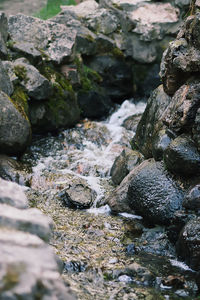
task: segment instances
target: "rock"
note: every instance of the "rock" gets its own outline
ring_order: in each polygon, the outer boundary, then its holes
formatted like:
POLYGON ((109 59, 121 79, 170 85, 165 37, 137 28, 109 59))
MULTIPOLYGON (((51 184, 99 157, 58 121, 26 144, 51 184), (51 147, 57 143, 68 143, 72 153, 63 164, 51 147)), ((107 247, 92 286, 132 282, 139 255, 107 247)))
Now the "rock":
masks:
POLYGON ((6 228, 14 230, 21 230, 19 231, 29 232, 38 236, 42 239, 46 241, 48 241, 50 237, 51 233, 52 226, 52 222, 49 217, 42 214, 42 212, 35 208, 34 208, 23 210, 4 204, 0 204, 0 227, 6 228))
POLYGON ((200 209, 200 185, 198 184, 193 187, 189 189, 189 190, 185 196, 183 202, 183 206, 188 209, 191 210, 199 211, 200 209))
POLYGON ((170 143, 172 139, 172 136, 170 136, 170 132, 164 129, 162 130, 160 130, 155 136, 153 140, 152 147, 152 153, 153 157, 156 161, 158 160, 162 160, 163 158, 163 154, 165 150, 168 146, 170 143))
POLYGON ((6 70, 5 70, 1 60, 0 61, 0 90, 4 92, 5 93, 10 96, 13 92, 13 86, 7 73, 6 70))
POLYGON ((52 93, 52 87, 50 83, 47 79, 47 78, 40 74, 40 73, 35 67, 31 65, 27 59, 23 58, 19 58, 12 63, 8 62, 4 63, 5 67, 8 67, 7 71, 9 75, 10 79, 11 77, 13 81, 16 81, 15 76, 16 76, 21 85, 24 89, 30 98, 34 99, 35 100, 48 99, 52 93))
POLYGON ((127 198, 130 208, 142 216, 152 224, 169 224, 173 221, 174 213, 182 208, 182 203, 184 194, 180 187, 175 182, 170 175, 165 170, 162 163, 151 160, 147 160, 133 170, 131 178, 128 189, 127 198))
POLYGON ((145 220, 151 224, 159 224, 168 225, 173 222, 173 218, 175 217, 175 212, 181 209, 184 193, 178 185, 166 171, 162 163, 151 160, 146 160, 137 167, 132 170, 124 179, 119 186, 108 199, 108 202, 113 212, 121 212, 125 211, 129 213, 136 213, 144 217, 145 220))
POLYGON ((22 189, 18 184, 0 179, 0 203, 3 204, 7 204, 17 208, 23 209, 28 208, 28 202, 26 197, 22 189))
POLYGON ((101 9, 97 9, 91 13, 86 15, 84 18, 84 22, 90 30, 91 30, 97 33, 101 33, 105 35, 108 35, 112 33, 117 30, 119 23, 119 22, 116 16, 106 9, 104 8, 99 8, 101 9))
POLYGON ((5 155, 0 155, 0 177, 6 180, 15 182, 21 185, 26 185, 28 186, 30 182, 30 172, 31 170, 26 166, 14 159, 5 155))
POLYGON ((90 68, 98 73, 103 79, 100 85, 105 88, 107 93, 113 101, 121 100, 131 95, 133 91, 130 83, 132 80, 132 71, 130 65, 123 60, 123 54, 121 53, 122 56, 120 58, 120 52, 118 53, 113 48, 113 55, 107 54, 101 54, 91 58, 87 63, 90 68))
POLYGON ((58 194, 58 199, 62 200, 63 203, 68 207, 72 208, 85 209, 91 207, 96 197, 97 196, 95 191, 90 188, 87 183, 83 180, 77 179, 79 180, 73 180, 73 183, 69 183, 68 187, 67 187, 62 191, 58 194))
POLYGON ((177 251, 179 256, 186 261, 187 264, 193 269, 199 272, 200 268, 200 216, 189 221, 185 226, 181 232, 177 244, 177 251))
POLYGON ((31 234, 18 231, 2 229, 0 231, 0 258, 1 288, 1 300, 21 298, 22 299, 35 299, 39 297, 41 299, 56 299, 75 300, 75 298, 69 291, 62 281, 60 275, 60 267, 57 259, 51 247, 46 244, 36 236, 31 234))
POLYGON ((131 150, 132 149, 126 148, 121 152, 121 153, 115 160, 111 169, 110 173, 112 180, 115 185, 119 185, 124 178, 132 169, 138 165, 143 161, 143 157, 139 152, 131 150))
POLYGON ((76 31, 71 28, 68 28, 62 24, 58 24, 54 22, 49 21, 45 21, 29 16, 19 14, 15 16, 10 16, 8 20, 8 29, 10 38, 13 42, 12 49, 13 50, 33 60, 44 59, 42 60, 50 61, 56 64, 64 63, 70 59, 73 55, 74 48, 76 35, 76 31))
POLYGON ((182 132, 188 133, 195 124, 195 119, 199 105, 200 87, 200 83, 196 81, 197 82, 187 83, 181 86, 177 91, 172 98, 170 103, 163 114, 161 119, 164 124, 172 131, 177 134, 184 133, 182 132))
POLYGON ((140 245, 137 249, 138 252, 142 251, 143 252, 150 253, 152 254, 161 256, 174 258, 175 256, 175 249, 173 245, 170 242, 167 235, 167 232, 165 232, 164 228, 158 226, 153 228, 144 230, 144 231, 142 235, 138 240, 138 242, 140 245))
POLYGON ((140 39, 144 41, 151 41, 157 39, 162 39, 164 34, 168 31, 173 24, 178 23, 179 19, 179 9, 175 8, 169 3, 146 3, 134 10, 129 13, 128 16, 133 23, 135 23, 135 28, 131 31, 140 35, 140 39))
POLYGON ((191 177, 192 176, 196 176, 200 175, 200 154, 197 150, 196 146, 194 142, 191 138, 186 135, 182 134, 173 140, 169 145, 164 152, 164 162, 167 169, 173 173, 177 174, 181 176, 191 177))
POLYGON ((3 58, 7 56, 7 50, 6 43, 8 36, 8 23, 7 18, 4 12, 0 12, 0 58, 3 58))
POLYGON ((1 119, 0 126, 0 152, 13 155, 17 155, 23 152, 26 148, 30 142, 31 138, 31 129, 29 121, 19 112, 9 97, 4 93, 0 91, 0 121, 1 119))
POLYGON ((125 119, 122 125, 124 127, 128 130, 130 130, 134 132, 136 132, 137 127, 140 120, 142 116, 142 114, 137 114, 132 116, 131 116, 125 119))
POLYGON ((158 131, 162 129, 163 125, 161 124, 160 126, 159 122, 163 113, 168 106, 171 100, 171 99, 163 90, 162 84, 154 91, 148 100, 146 108, 138 125, 134 139, 134 142, 136 146, 146 158, 148 158, 152 157, 152 146, 153 138, 156 137, 158 131))
POLYGON ((78 93, 78 103, 81 110, 82 114, 83 117, 95 119, 98 118, 102 118, 108 115, 113 105, 108 95, 106 95, 104 90, 102 89, 95 90, 95 88, 88 91, 80 90, 78 93))
POLYGON ((88 1, 84 1, 75 6, 74 5, 68 6, 61 6, 62 12, 68 10, 69 10, 75 13, 76 16, 80 19, 88 16, 89 14, 94 12, 98 7, 99 6, 97 2, 93 0, 86 0, 88 1))

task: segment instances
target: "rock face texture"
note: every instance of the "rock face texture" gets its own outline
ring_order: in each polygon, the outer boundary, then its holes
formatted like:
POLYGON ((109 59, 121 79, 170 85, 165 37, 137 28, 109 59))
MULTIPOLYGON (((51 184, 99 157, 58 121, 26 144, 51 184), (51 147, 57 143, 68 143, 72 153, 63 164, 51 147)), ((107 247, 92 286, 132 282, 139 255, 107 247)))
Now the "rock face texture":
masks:
POLYGON ((26 197, 19 185, 0 179, 0 260, 1 286, 1 299, 40 299, 59 299, 74 300, 75 298, 65 286, 60 277, 61 267, 61 263, 55 255, 52 248, 44 242, 49 240, 51 232, 52 222, 48 217, 43 215, 38 209, 27 209, 28 205, 26 197))
MULTIPOLYGON (((19 112, 22 123, 19 125, 19 116, 13 119, 14 125, 25 128, 23 133, 19 133, 24 138, 16 145, 13 134, 6 131, 2 135, 12 136, 8 146, 0 143, 0 151, 6 154, 18 155, 26 148, 31 138, 31 130, 35 133, 44 133, 50 131, 56 131, 60 128, 71 127, 82 117, 97 119, 105 117, 113 107, 113 102, 120 102, 128 97, 138 95, 146 96, 159 84, 158 71, 162 53, 167 46, 169 41, 174 39, 182 20, 182 13, 188 4, 179 1, 173 5, 169 2, 165 3, 150 1, 133 1, 115 0, 111 1, 101 0, 97 2, 93 0, 86 0, 75 6, 63 6, 60 14, 46 21, 22 14, 7 16, 3 13, 0 14, 0 90, 9 96, 19 112)), ((2 116, 4 123, 8 124, 9 120, 2 116)), ((165 71, 163 66, 163 77, 165 71)), ((9 124, 6 128, 11 128, 9 124)))
POLYGON ((175 40, 170 43, 162 58, 160 75, 164 84, 155 89, 147 102, 147 106, 138 125, 135 136, 132 142, 132 149, 140 152, 146 158, 140 165, 130 171, 108 200, 112 210, 116 212, 127 211, 131 213, 136 212, 151 224, 163 224, 169 226, 169 231, 173 228, 176 232, 176 246, 178 254, 183 259, 196 271, 200 271, 199 230, 199 193, 200 169, 199 160, 200 156, 199 137, 200 120, 199 115, 200 110, 199 79, 199 57, 200 45, 199 41, 200 25, 200 14, 197 7, 196 14, 187 18, 181 28, 175 40))

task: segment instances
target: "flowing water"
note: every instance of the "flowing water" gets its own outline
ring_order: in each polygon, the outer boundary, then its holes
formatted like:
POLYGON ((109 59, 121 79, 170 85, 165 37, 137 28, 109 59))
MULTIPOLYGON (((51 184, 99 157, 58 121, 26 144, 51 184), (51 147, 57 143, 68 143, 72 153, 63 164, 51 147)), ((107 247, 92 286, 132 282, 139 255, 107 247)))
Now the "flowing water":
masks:
POLYGON ((84 120, 71 129, 61 131, 58 136, 49 135, 45 137, 38 136, 34 139, 31 147, 23 157, 24 162, 31 164, 33 171, 30 188, 26 192, 31 205, 40 209, 46 214, 50 215, 55 223, 51 244, 64 264, 63 279, 68 283, 79 299, 85 300, 90 299, 177 299, 193 299, 197 289, 194 278, 196 274, 175 258, 173 245, 168 242, 164 228, 144 228, 141 217, 123 213, 118 216, 111 216, 109 207, 105 202, 106 198, 114 189, 109 172, 115 159, 125 147, 130 147, 130 141, 134 135, 134 131, 127 130, 122 124, 128 116, 141 114, 146 106, 143 102, 136 104, 131 101, 125 101, 107 120, 100 122, 84 120), (92 207, 88 209, 72 209, 67 207, 60 196, 63 190, 76 186, 82 186, 81 194, 90 191, 92 207), (155 240, 169 248, 168 257, 163 257, 155 248, 155 240), (148 236, 152 236, 152 240, 148 240, 148 236))

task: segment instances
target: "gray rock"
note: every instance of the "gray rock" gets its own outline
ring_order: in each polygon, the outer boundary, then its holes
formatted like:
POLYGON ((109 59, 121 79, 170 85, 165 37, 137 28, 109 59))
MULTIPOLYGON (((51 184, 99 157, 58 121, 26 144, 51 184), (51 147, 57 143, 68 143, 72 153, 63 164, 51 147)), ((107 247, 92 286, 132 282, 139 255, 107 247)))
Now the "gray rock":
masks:
POLYGON ((153 157, 156 161, 161 160, 163 159, 163 155, 165 150, 168 146, 170 143, 172 139, 172 136, 170 136, 170 132, 166 131, 168 130, 163 129, 158 132, 157 133, 154 138, 152 144, 152 153, 153 157))
POLYGON ((10 37, 13 42, 12 49, 34 59, 40 57, 47 61, 51 61, 57 64, 59 64, 69 60, 73 55, 74 48, 76 35, 76 31, 61 24, 57 24, 53 22, 49 21, 45 21, 32 17, 19 14, 15 16, 10 16, 8 21, 9 27, 8 32, 9 30, 10 37))
POLYGON ((160 120, 163 113, 168 106, 171 100, 171 98, 163 91, 163 87, 159 86, 152 94, 148 100, 146 108, 138 125, 134 139, 134 143, 135 143, 137 147, 145 157, 145 158, 149 158, 152 157, 152 152, 153 138, 158 134, 156 133, 162 129, 163 129, 163 124, 160 124, 160 120))
POLYGON ((86 0, 88 1, 84 1, 75 6, 74 5, 68 6, 61 6, 62 12, 68 10, 69 10, 74 13, 80 19, 86 17, 91 13, 92 13, 97 9, 99 5, 98 4, 95 0, 86 0))
POLYGON ((26 233, 12 230, 0 229, 0 260, 1 296, 1 300, 14 299, 19 298, 23 300, 27 300, 28 299, 33 300, 37 298, 51 300, 49 299, 70 300, 75 300, 75 298, 69 291, 62 281, 60 275, 60 267, 57 259, 51 247, 46 244, 36 236, 26 233))
POLYGON ((26 197, 22 189, 18 184, 0 179, 0 203, 3 204, 7 204, 17 208, 23 209, 28 208, 28 202, 26 197))
POLYGON ((189 137, 183 134, 173 140, 169 145, 164 152, 164 162, 167 169, 173 173, 177 174, 181 176, 186 177, 196 176, 200 175, 200 154, 197 150, 196 146, 193 140, 189 137))
POLYGON ((29 63, 29 61, 24 58, 20 58, 16 60, 13 63, 9 62, 4 63, 5 68, 8 67, 7 71, 12 81, 16 82, 16 76, 20 84, 25 90, 30 98, 32 98, 36 100, 47 99, 51 95, 52 91, 52 87, 49 81, 42 75, 40 73, 36 68, 29 63))
POLYGON ((199 272, 200 268, 200 216, 189 221, 184 227, 180 234, 179 239, 177 243, 177 251, 179 256, 186 261, 187 264, 193 269, 199 272))
POLYGON ((23 210, 4 204, 0 204, 0 227, 12 229, 14 230, 18 230, 31 233, 36 235, 43 239, 43 240, 48 241, 51 235, 52 223, 51 219, 47 216, 43 215, 42 212, 35 208, 34 208, 23 210))
POLYGON ((19 112, 9 97, 4 93, 0 91, 0 121, 1 119, 0 126, 0 152, 3 153, 15 155, 21 153, 25 150, 31 139, 31 129, 29 121, 19 112))
POLYGON ((101 33, 107 35, 108 35, 114 32, 118 27, 119 22, 116 16, 106 9, 104 8, 100 8, 102 9, 97 9, 91 13, 86 15, 84 19, 84 22, 89 29, 97 33, 101 33))
POLYGON ((110 173, 112 180, 115 185, 119 185, 124 178, 131 170, 142 162, 143 158, 143 157, 139 152, 131 150, 132 149, 126 148, 122 151, 122 152, 115 160, 111 169, 110 173))
POLYGON ((196 143, 198 149, 200 152, 200 107, 197 111, 195 118, 194 123, 192 127, 192 132, 193 138, 196 143))
POLYGON ((136 132, 137 127, 140 120, 142 116, 142 114, 139 114, 131 116, 124 120, 123 124, 121 125, 124 127, 128 130, 130 130, 134 132, 136 132))
POLYGON ((6 180, 12 181, 17 183, 21 185, 28 185, 30 184, 31 174, 31 168, 29 168, 25 165, 14 159, 5 155, 0 155, 0 177, 6 180))
POLYGON ((7 73, 6 70, 3 65, 2 61, 0 59, 0 90, 4 92, 5 93, 10 96, 13 92, 13 86, 7 73))
POLYGON ((7 18, 4 12, 0 12, 0 57, 4 57, 7 56, 7 50, 6 43, 8 36, 8 25, 7 18))
POLYGON ((132 23, 135 23, 135 27, 132 32, 139 34, 141 40, 149 42, 150 41, 162 39, 171 26, 175 23, 178 23, 179 19, 179 10, 175 8, 169 3, 146 3, 140 6, 136 9, 128 13, 128 18, 129 17, 132 23))

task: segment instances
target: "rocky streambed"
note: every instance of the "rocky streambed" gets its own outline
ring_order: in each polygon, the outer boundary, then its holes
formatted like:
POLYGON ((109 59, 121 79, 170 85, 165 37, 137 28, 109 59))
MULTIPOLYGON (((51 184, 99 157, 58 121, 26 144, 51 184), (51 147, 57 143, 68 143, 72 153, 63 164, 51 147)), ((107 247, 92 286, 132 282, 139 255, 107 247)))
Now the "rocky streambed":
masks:
POLYGON ((135 161, 135 153, 131 148, 129 142, 134 135, 134 131, 141 113, 145 107, 144 103, 135 104, 130 101, 126 101, 105 121, 99 122, 91 121, 86 119, 77 124, 74 128, 62 131, 56 136, 50 135, 46 137, 36 136, 31 147, 22 157, 22 161, 31 165, 33 169, 30 182, 30 187, 25 191, 31 205, 38 208, 53 219, 54 223, 53 235, 50 242, 55 252, 63 262, 63 279, 71 288, 79 299, 190 299, 196 299, 198 288, 196 282, 197 273, 184 264, 177 260, 174 245, 169 241, 167 233, 164 227, 144 224, 142 217, 137 215, 127 214, 111 215, 109 207, 106 203, 106 199, 112 194, 115 187, 110 175, 110 169, 115 159, 123 150, 129 154, 129 163, 137 165, 140 161, 135 161))

